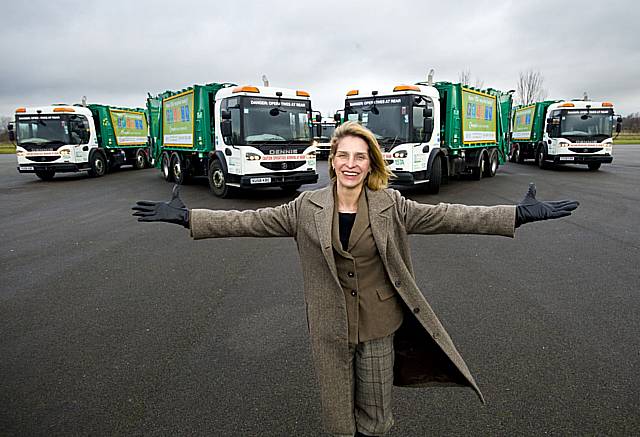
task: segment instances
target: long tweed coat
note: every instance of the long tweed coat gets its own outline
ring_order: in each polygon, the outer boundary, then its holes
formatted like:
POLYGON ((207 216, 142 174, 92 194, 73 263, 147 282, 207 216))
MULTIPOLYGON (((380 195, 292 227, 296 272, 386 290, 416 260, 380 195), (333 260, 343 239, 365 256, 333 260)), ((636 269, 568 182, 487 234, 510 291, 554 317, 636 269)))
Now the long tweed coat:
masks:
MULTIPOLYGON (((328 432, 336 434, 354 434, 349 357, 347 315, 344 294, 339 281, 332 248, 331 231, 334 206, 333 185, 323 189, 305 192, 289 203, 277 207, 242 211, 221 211, 194 209, 190 212, 191 236, 195 239, 241 236, 248 237, 294 237, 299 251, 304 282, 304 294, 313 360, 319 383, 324 424, 328 432)), ((408 234, 442 234, 447 233, 490 234, 514 237, 515 206, 474 207, 450 204, 426 205, 406 199, 397 191, 392 189, 367 192, 371 230, 387 274, 403 302, 406 311, 403 324, 395 336, 395 354, 394 385, 420 387, 434 385, 472 386, 482 401, 482 396, 467 366, 447 333, 416 284, 410 254, 408 234)))

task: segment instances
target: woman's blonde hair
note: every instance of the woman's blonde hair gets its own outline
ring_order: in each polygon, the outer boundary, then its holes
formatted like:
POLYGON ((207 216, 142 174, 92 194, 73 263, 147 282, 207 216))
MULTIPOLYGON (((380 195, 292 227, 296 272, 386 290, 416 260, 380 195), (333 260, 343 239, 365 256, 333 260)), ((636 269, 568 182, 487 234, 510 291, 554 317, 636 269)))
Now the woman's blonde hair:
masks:
POLYGON ((387 169, 386 163, 379 145, 373 133, 356 121, 350 121, 343 124, 336 129, 332 137, 329 159, 329 174, 332 181, 335 181, 337 177, 332 164, 339 142, 344 138, 348 136, 358 137, 366 142, 368 146, 368 153, 370 161, 370 174, 366 177, 365 182, 369 189, 376 191, 387 187, 389 180, 393 175, 391 171, 387 169))

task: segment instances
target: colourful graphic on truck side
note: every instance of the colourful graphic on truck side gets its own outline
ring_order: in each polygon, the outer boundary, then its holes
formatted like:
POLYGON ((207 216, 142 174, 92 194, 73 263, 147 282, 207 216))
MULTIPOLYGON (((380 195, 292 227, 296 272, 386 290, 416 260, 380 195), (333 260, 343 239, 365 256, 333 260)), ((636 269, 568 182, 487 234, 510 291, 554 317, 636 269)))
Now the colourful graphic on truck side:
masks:
POLYGON ((535 109, 536 104, 526 107, 520 108, 515 111, 513 123, 512 135, 512 139, 516 140, 526 140, 530 139, 533 125, 535 109))
POLYGON ((163 128, 163 143, 165 147, 193 147, 193 139, 194 123, 193 119, 194 97, 194 91, 192 90, 164 99, 162 104, 163 128))
POLYGON ((488 94, 481 93, 463 88, 461 93, 462 103, 462 118, 463 140, 464 144, 495 142, 497 138, 496 131, 496 124, 497 108, 496 97, 488 94))
POLYGON ((144 113, 123 110, 109 109, 112 124, 116 137, 116 142, 118 146, 137 145, 143 145, 147 143, 148 128, 147 127, 147 121, 144 113))

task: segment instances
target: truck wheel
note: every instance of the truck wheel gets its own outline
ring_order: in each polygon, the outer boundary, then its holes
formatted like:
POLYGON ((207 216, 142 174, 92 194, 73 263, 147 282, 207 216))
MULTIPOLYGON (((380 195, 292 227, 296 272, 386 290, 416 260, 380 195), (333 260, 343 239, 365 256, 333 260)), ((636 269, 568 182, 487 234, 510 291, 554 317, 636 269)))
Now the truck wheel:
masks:
POLYGON ((521 151, 519 145, 516 150, 516 163, 520 164, 524 164, 525 158, 524 160, 524 156, 521 151))
POLYGON ((432 163, 432 167, 430 180, 426 185, 426 191, 431 194, 438 194, 442 180, 442 173, 441 158, 438 154, 434 159, 432 163))
POLYGON ((186 170, 185 160, 181 158, 179 154, 174 152, 171 156, 170 165, 170 170, 172 177, 176 184, 180 185, 185 183, 187 179, 186 170))
POLYGON ((592 163, 588 163, 588 169, 591 171, 596 171, 601 167, 601 163, 599 162, 594 162, 592 163))
POLYGON ((146 154, 143 149, 138 149, 136 152, 135 158, 134 165, 133 165, 135 169, 143 169, 147 167, 147 158, 146 154))
POLYGON ((473 167, 471 170, 471 175, 473 180, 480 180, 485 172, 485 166, 486 168, 485 161, 485 157, 484 153, 483 153, 480 159, 478 167, 473 167))
POLYGON ((163 152, 162 156, 161 157, 161 169, 163 177, 167 182, 172 182, 173 180, 173 176, 170 170, 170 158, 168 154, 169 153, 163 152))
POLYGON ((546 157, 546 153, 545 152, 544 147, 540 146, 538 149, 537 154, 537 158, 536 160, 538 165, 540 169, 547 169, 548 165, 545 161, 546 157))
POLYGON ((37 177, 44 181, 49 181, 53 179, 55 174, 55 170, 36 170, 35 173, 37 177))
POLYGON ((493 151, 490 155, 488 165, 486 165, 483 175, 483 176, 488 177, 494 177, 497 171, 498 166, 499 164, 497 152, 493 151))
POLYGON ((509 161, 513 163, 517 162, 517 146, 514 146, 511 150, 510 154, 509 155, 509 161))
POLYGON ((219 160, 215 159, 211 164, 209 168, 208 177, 210 187, 212 191, 217 197, 226 198, 230 197, 232 193, 232 187, 227 186, 227 176, 219 160))
POLYGON ((107 170, 107 161, 104 155, 100 152, 97 152, 92 155, 90 165, 89 175, 92 177, 101 177, 105 175, 107 170))

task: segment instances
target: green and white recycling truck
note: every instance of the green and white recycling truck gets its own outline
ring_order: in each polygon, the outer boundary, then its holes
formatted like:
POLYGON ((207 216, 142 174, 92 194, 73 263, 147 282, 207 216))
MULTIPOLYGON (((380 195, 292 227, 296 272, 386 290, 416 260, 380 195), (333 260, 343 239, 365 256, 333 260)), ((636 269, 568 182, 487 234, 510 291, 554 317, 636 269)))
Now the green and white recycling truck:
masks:
POLYGON ((35 173, 40 179, 49 180, 57 173, 86 171, 93 177, 103 176, 109 168, 117 167, 123 164, 130 164, 139 169, 146 167, 148 160, 148 131, 146 115, 143 109, 122 108, 96 104, 85 105, 57 105, 16 109, 14 122, 9 125, 10 136, 16 144, 17 170, 21 173, 35 173))
POLYGON ((317 182, 315 150, 313 144, 310 95, 305 91, 271 87, 239 86, 227 83, 210 83, 203 85, 195 85, 179 91, 166 91, 154 97, 150 95, 147 101, 150 123, 151 147, 156 167, 160 168, 165 179, 181 184, 196 176, 207 176, 212 192, 218 197, 229 197, 235 189, 277 186, 285 190, 294 191, 302 185, 317 182))
MULTIPOLYGON (((550 100, 516 107, 513 116, 511 132, 511 145, 510 158, 512 162, 522 163, 527 159, 534 159, 541 169, 557 164, 586 164, 590 170, 598 170, 602 163, 611 163, 613 159, 612 151, 614 122, 614 108, 611 102, 577 100, 567 101, 550 100)), ((615 127, 617 133, 621 131, 621 118, 617 117, 615 127)))
POLYGON ((358 121, 373 132, 383 150, 383 154, 390 169, 395 174, 392 185, 423 185, 429 193, 437 193, 442 182, 458 175, 469 174, 475 179, 494 176, 499 165, 505 162, 508 154, 508 134, 512 95, 493 89, 482 90, 448 82, 438 82, 433 85, 430 80, 412 85, 398 85, 392 88, 364 92, 357 89, 348 92, 345 100, 344 121, 358 121))

